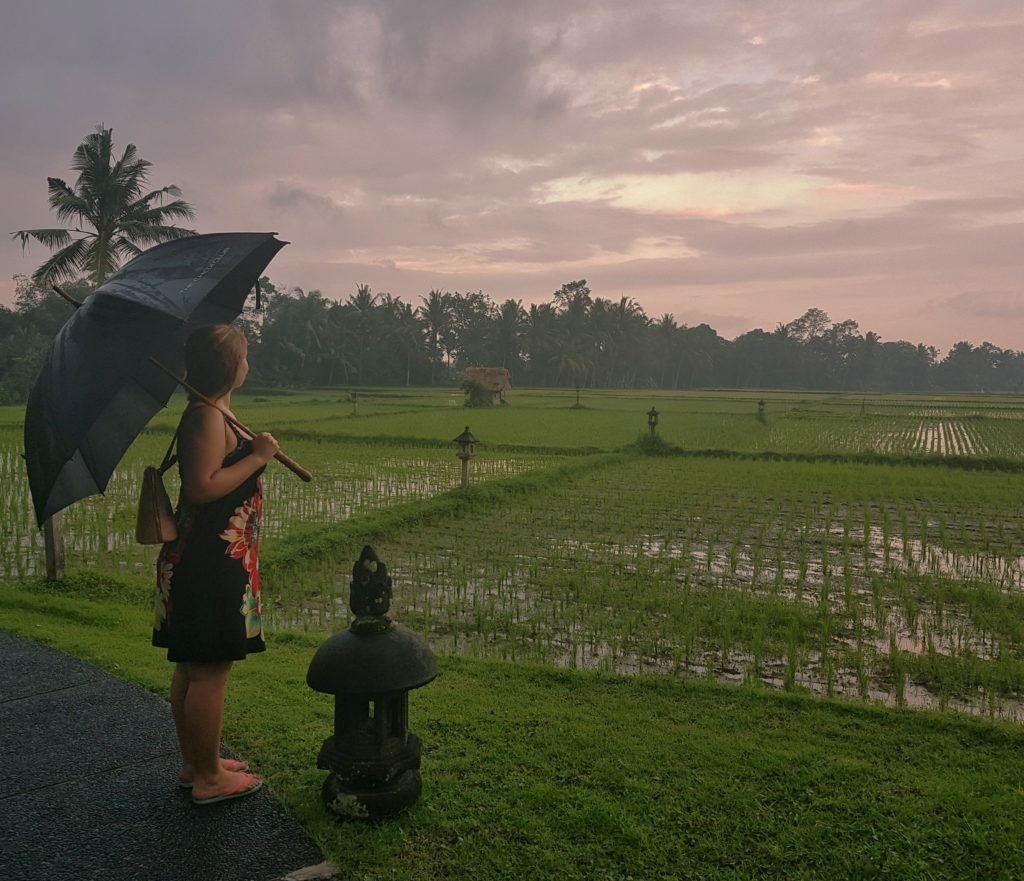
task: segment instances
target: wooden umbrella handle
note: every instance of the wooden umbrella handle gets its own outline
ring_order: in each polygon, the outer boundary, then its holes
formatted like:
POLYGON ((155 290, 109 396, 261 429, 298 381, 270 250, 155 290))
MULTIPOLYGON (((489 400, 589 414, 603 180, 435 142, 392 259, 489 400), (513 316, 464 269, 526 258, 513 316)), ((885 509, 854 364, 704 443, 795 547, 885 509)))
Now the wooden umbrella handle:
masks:
MULTIPOLYGON (((233 417, 227 410, 200 392, 164 365, 151 356, 148 360, 161 370, 170 376, 196 398, 220 411, 228 422, 247 435, 250 440, 256 436, 256 432, 246 426, 233 417)), ((282 450, 278 450, 273 457, 290 470, 305 482, 309 482, 313 479, 311 473, 289 457, 282 450)))

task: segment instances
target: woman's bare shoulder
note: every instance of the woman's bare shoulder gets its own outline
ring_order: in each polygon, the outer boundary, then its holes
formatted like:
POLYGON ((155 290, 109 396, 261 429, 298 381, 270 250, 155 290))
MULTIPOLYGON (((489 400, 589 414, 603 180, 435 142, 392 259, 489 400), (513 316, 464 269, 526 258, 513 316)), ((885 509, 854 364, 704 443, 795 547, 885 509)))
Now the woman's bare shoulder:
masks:
POLYGON ((224 416, 215 408, 205 404, 189 404, 182 418, 182 434, 197 436, 219 434, 223 433, 224 416))

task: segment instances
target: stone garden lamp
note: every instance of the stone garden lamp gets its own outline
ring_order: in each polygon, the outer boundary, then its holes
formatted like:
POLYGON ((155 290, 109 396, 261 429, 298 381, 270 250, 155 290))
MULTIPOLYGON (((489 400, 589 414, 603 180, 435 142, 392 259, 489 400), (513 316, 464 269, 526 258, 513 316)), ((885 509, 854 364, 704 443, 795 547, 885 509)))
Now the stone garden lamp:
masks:
POLYGON ((392 594, 392 579, 371 546, 366 545, 353 569, 349 603, 354 617, 348 629, 329 638, 315 653, 307 674, 307 684, 316 691, 335 695, 334 735, 326 739, 318 755, 317 767, 331 771, 321 791, 327 808, 345 818, 379 820, 391 817, 415 803, 421 793, 420 765, 421 743, 408 729, 408 692, 431 682, 438 674, 433 654, 421 636, 396 624, 387 615, 392 594))
POLYGON ((475 444, 479 442, 477 438, 471 433, 467 425, 464 431, 452 441, 458 445, 457 457, 462 461, 461 486, 465 488, 468 484, 468 475, 469 461, 475 454, 475 444))

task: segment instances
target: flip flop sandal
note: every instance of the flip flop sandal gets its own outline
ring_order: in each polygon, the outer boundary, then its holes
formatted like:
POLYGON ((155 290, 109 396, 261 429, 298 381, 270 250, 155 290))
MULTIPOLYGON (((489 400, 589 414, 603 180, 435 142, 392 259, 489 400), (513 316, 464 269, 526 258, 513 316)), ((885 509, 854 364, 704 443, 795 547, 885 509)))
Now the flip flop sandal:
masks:
POLYGON ((192 801, 194 805, 205 805, 217 803, 248 796, 258 791, 263 785, 263 781, 259 776, 245 773, 243 781, 238 787, 230 792, 222 795, 203 799, 198 799, 193 796, 192 801))
MULTIPOLYGON (((241 760, 237 760, 228 758, 223 760, 222 768, 227 771, 238 772, 248 771, 249 765, 247 761, 241 760)), ((179 780, 179 787, 190 791, 194 785, 192 782, 183 782, 179 780)))

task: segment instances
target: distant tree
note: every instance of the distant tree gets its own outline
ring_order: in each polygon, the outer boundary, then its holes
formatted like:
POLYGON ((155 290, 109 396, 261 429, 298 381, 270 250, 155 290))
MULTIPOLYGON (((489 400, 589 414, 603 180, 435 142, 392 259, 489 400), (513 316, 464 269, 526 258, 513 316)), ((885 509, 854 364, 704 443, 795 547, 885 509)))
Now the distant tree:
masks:
POLYGON ((324 382, 328 377, 323 375, 321 368, 327 366, 329 371, 328 358, 333 354, 326 336, 331 325, 328 319, 328 304, 320 291, 311 291, 307 294, 299 287, 287 294, 277 297, 269 307, 262 328, 257 365, 260 376, 276 384, 306 386, 324 382))
POLYGON ((805 343, 823 335, 829 328, 831 321, 827 313, 817 308, 810 308, 800 317, 790 322, 786 327, 789 337, 805 343))
POLYGON ((345 304, 347 313, 352 323, 352 330, 355 341, 357 382, 361 386, 364 381, 364 367, 367 347, 372 341, 377 317, 376 313, 380 296, 373 293, 369 285, 358 283, 356 293, 348 298, 345 304))
POLYGON ((687 386, 691 388, 716 384, 717 370, 721 365, 725 349, 725 342, 714 329, 705 323, 683 330, 683 358, 689 373, 687 386))
POLYGON ((590 312, 590 322, 595 351, 595 383, 610 387, 634 385, 636 376, 642 364, 646 331, 649 323, 638 303, 630 297, 621 297, 619 302, 598 298, 593 301, 590 312))
POLYGON ((404 385, 411 385, 414 362, 422 363, 426 352, 423 343, 423 329, 412 306, 388 295, 381 304, 385 319, 388 344, 401 356, 404 363, 404 385))
POLYGON ((549 367, 560 344, 557 322, 558 318, 552 305, 544 302, 544 304, 532 304, 528 313, 528 324, 526 336, 527 373, 531 384, 546 385, 549 381, 549 367))
POLYGON ((450 300, 451 318, 445 345, 456 368, 461 371, 468 367, 495 366, 489 363, 493 358, 491 342, 492 330, 497 310, 487 296, 479 292, 453 293, 450 300))
MULTIPOLYGON (((0 403, 17 403, 26 400, 33 384, 44 362, 54 337, 74 312, 73 308, 50 291, 23 275, 15 276, 15 309, 0 307, 0 403)), ((80 300, 89 295, 91 289, 82 282, 75 282, 67 286, 68 295, 80 300)))
POLYGON ((429 292, 427 297, 421 298, 422 305, 416 310, 418 316, 424 327, 427 338, 430 367, 430 385, 434 386, 436 378, 436 368, 442 363, 443 341, 450 335, 452 315, 451 294, 434 289, 429 292))
POLYGON ((496 366, 507 368, 514 373, 522 364, 521 354, 523 350, 524 336, 528 326, 528 316, 520 300, 506 299, 498 309, 494 322, 492 337, 492 344, 496 354, 496 366))
POLYGON ((657 383, 660 388, 676 388, 679 381, 681 341, 681 330, 673 314, 665 313, 653 326, 654 344, 651 350, 656 367, 657 383))
POLYGON ((553 294, 556 309, 560 311, 566 311, 573 307, 580 309, 585 313, 590 307, 592 301, 591 296, 591 290, 586 281, 581 279, 563 284, 560 289, 553 294))
POLYGON ((934 386, 936 380, 935 367, 937 351, 933 348, 902 341, 880 343, 874 361, 872 387, 884 391, 924 391, 934 386))
POLYGON ((561 349, 552 361, 555 366, 556 382, 564 382, 566 376, 571 376, 574 385, 585 385, 593 370, 596 342, 594 337, 591 312, 593 305, 590 288, 584 279, 565 283, 554 295, 554 308, 558 316, 558 328, 561 349))
POLYGON ((733 342, 732 351, 735 370, 735 384, 742 388, 761 388, 770 387, 770 382, 768 378, 771 374, 773 355, 778 346, 779 342, 775 336, 760 329, 755 329, 736 338, 733 342))
POLYGON ((129 143, 120 158, 115 159, 111 131, 100 126, 79 145, 72 158, 72 169, 79 174, 73 188, 59 178, 48 177, 49 203, 60 221, 74 224, 73 228, 30 229, 14 232, 12 238, 21 240, 23 250, 33 238, 56 252, 33 273, 33 280, 44 285, 86 275, 97 286, 127 259, 155 244, 196 234, 193 230, 172 225, 173 220, 191 220, 194 215, 192 207, 180 198, 182 192, 174 185, 144 193, 151 163, 137 156, 135 145, 129 143))

